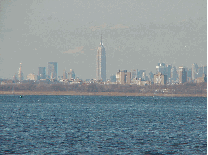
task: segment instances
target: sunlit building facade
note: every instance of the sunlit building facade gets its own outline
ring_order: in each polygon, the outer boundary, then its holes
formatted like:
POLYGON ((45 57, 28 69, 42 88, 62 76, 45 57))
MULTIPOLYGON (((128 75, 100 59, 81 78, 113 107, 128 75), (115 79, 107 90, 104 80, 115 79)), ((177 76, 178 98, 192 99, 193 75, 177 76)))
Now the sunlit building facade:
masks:
POLYGON ((183 83, 187 82, 187 72, 184 67, 179 67, 179 84, 183 84, 183 83))
POLYGON ((131 72, 127 72, 127 70, 122 70, 124 71, 119 70, 116 74, 116 83, 119 84, 130 84, 131 82, 131 72))

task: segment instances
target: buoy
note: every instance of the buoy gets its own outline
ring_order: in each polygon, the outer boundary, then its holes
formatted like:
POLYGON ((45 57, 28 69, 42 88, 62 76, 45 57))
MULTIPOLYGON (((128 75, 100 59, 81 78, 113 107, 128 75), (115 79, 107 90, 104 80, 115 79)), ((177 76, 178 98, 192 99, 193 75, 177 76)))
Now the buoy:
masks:
POLYGON ((20 97, 21 98, 22 98, 21 94, 20 97))

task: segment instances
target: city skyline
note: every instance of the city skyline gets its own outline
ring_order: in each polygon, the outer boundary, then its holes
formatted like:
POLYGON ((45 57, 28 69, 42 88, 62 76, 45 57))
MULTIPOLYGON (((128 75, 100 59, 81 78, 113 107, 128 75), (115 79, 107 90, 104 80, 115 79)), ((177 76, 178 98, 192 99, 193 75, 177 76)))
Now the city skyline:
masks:
MULTIPOLYGON (((136 69, 127 70, 131 72, 131 79, 138 78, 147 79, 144 77, 148 77, 149 81, 151 78, 151 76, 156 75, 160 73, 167 76, 167 79, 171 79, 174 81, 180 80, 180 73, 179 73, 181 69, 182 68, 186 70, 187 77, 188 77, 188 72, 191 72, 189 76, 193 80, 199 77, 202 77, 202 74, 207 74, 207 64, 203 65, 199 65, 196 63, 194 63, 188 67, 186 66, 179 65, 179 67, 173 66, 172 64, 158 63, 155 66, 155 73, 154 71, 146 72, 146 70, 142 69, 143 70, 136 69), (175 73, 176 74, 178 75, 176 77, 175 73)), ((22 69, 22 63, 20 63, 20 66, 17 72, 15 72, 11 78, 5 78, 8 79, 14 79, 15 77, 19 79, 26 79, 27 75, 32 74, 37 77, 37 80, 44 79, 53 79, 57 80, 64 79, 69 79, 74 78, 72 79, 78 78, 85 81, 86 80, 91 80, 89 79, 91 78, 85 79, 81 77, 75 76, 75 73, 73 69, 65 70, 67 69, 62 70, 58 72, 58 63, 56 62, 48 62, 47 65, 47 70, 46 67, 38 67, 38 70, 37 74, 33 72, 30 73, 26 75, 22 69), (47 72, 48 74, 45 73, 47 72)), ((114 74, 110 75, 110 78, 107 78, 105 81, 101 78, 97 78, 97 71, 95 77, 91 79, 99 81, 100 80, 105 82, 106 80, 110 80, 112 76, 116 76, 117 73, 121 71, 128 71, 126 70, 118 69, 114 74)), ((188 81, 186 82, 190 82, 191 81, 187 79, 188 81)))
POLYGON ((146 1, 130 1, 128 0, 120 2, 107 0, 102 2, 100 1, 91 1, 90 3, 86 1, 55 1, 44 0, 40 2, 30 1, 1 1, 0 34, 0 78, 11 78, 18 71, 19 63, 22 63, 22 70, 24 73, 24 77, 29 74, 38 72, 38 67, 46 67, 48 62, 58 62, 58 76, 62 75, 63 69, 69 70, 73 68, 77 76, 86 79, 90 79, 95 78, 96 66, 96 57, 98 41, 102 31, 104 44, 106 51, 106 74, 108 78, 119 70, 143 69, 149 72, 151 71, 155 73, 155 66, 159 61, 170 64, 177 67, 181 66, 185 66, 189 68, 194 63, 201 65, 207 64, 207 49, 206 28, 207 26, 206 1, 193 1, 187 0, 181 1, 177 0, 171 1, 156 1, 152 2, 146 1))

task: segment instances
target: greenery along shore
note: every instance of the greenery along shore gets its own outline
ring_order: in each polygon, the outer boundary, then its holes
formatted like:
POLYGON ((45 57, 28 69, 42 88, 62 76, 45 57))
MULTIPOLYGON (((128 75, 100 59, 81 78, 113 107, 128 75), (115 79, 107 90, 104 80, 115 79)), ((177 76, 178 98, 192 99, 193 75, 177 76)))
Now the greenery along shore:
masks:
POLYGON ((53 84, 39 84, 28 83, 24 84, 10 84, 0 85, 0 94, 11 95, 9 94, 24 95, 95 95, 118 96, 201 96, 206 97, 207 95, 207 83, 187 83, 183 85, 166 85, 162 86, 154 85, 145 86, 131 85, 125 85, 115 84, 103 85, 94 83, 88 84, 73 84, 65 85, 61 83, 53 84))

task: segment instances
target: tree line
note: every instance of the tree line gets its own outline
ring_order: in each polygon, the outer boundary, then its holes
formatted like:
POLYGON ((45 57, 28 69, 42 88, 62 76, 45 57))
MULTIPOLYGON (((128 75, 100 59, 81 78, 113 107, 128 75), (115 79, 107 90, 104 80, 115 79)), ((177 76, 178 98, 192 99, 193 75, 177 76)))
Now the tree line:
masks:
POLYGON ((153 93, 174 94, 206 94, 207 92, 207 83, 198 83, 200 84, 194 83, 188 83, 181 85, 149 85, 145 86, 131 85, 111 84, 106 85, 102 85, 97 83, 84 84, 71 84, 65 85, 61 83, 51 84, 38 84, 28 83, 25 83, 21 84, 10 84, 0 85, 0 91, 68 91, 89 92, 113 92, 134 93, 153 93))

